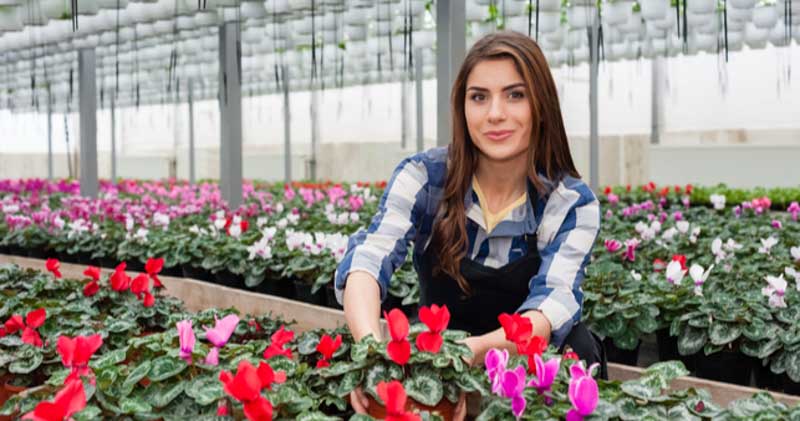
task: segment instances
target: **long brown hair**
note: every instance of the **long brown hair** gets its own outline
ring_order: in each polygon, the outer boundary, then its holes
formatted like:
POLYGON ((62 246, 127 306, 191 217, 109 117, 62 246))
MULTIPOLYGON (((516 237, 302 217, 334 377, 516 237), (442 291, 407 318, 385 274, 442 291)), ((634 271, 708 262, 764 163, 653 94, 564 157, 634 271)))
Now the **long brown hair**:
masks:
POLYGON ((444 272, 456 280, 464 293, 470 293, 469 285, 460 273, 460 264, 467 252, 466 215, 464 200, 477 165, 479 153, 469 134, 464 107, 468 77, 473 68, 483 60, 511 59, 526 85, 526 93, 532 112, 533 125, 528 153, 528 177, 540 196, 548 195, 548 189, 536 172, 543 174, 549 180, 557 184, 565 175, 580 177, 573 163, 562 118, 557 91, 545 57, 535 41, 520 33, 505 31, 487 35, 475 43, 468 53, 459 71, 451 92, 452 138, 448 154, 447 174, 442 198, 438 206, 437 217, 433 229, 431 244, 438 254, 439 265, 434 270, 444 272))

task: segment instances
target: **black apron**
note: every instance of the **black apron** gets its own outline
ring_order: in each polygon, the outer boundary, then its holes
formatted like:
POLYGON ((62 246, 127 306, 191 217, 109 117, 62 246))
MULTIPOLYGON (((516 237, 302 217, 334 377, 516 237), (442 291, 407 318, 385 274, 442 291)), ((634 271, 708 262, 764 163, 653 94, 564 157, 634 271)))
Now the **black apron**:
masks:
MULTIPOLYGON (((498 316, 502 313, 514 314, 529 295, 529 281, 538 273, 541 264, 536 235, 526 234, 527 254, 499 268, 488 267, 477 263, 468 258, 461 259, 460 272, 471 288, 471 294, 467 295, 461 289, 456 280, 442 271, 434 275, 433 271, 438 256, 428 247, 423 254, 418 271, 420 286, 420 305, 427 306, 434 304, 448 306, 451 316, 448 328, 467 331, 472 335, 482 335, 500 327, 498 316)), ((571 330, 561 347, 560 352, 568 345, 582 359, 590 363, 601 363, 600 378, 607 378, 606 359, 602 343, 583 323, 577 323, 571 330)))

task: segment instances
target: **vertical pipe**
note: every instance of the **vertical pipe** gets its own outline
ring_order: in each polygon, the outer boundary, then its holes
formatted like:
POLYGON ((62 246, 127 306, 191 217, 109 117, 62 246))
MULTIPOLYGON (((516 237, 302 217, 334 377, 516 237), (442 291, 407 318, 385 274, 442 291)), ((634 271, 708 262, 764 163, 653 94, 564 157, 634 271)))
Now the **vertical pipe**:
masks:
POLYGON ((48 179, 52 181, 54 176, 53 160, 52 139, 52 97, 50 88, 48 86, 47 103, 47 113, 48 151, 48 179))
POLYGON ((291 149, 291 117, 289 91, 289 81, 288 66, 283 63, 282 70, 283 93, 284 105, 284 159, 285 181, 289 184, 292 180, 291 149))
POLYGON ((220 140, 221 144, 220 151, 220 184, 222 196, 232 210, 239 207, 242 201, 242 113, 239 46, 237 22, 228 22, 221 24, 219 32, 219 58, 220 62, 219 83, 219 96, 221 132, 220 140))
POLYGON ((111 126, 111 179, 112 183, 116 183, 117 175, 117 167, 116 144, 116 131, 115 108, 115 93, 111 91, 110 98, 111 126))
POLYGON ((416 146, 417 152, 422 152, 424 149, 424 138, 423 107, 423 56, 422 49, 417 48, 415 52, 415 65, 416 105, 416 146))
POLYGON ((195 176, 195 150, 194 127, 194 117, 193 94, 193 87, 192 80, 189 78, 188 85, 188 96, 189 118, 189 180, 190 184, 195 184, 196 181, 195 176))
POLYGON ((598 124, 598 83, 599 61, 599 9, 595 6, 593 12, 594 14, 589 36, 590 44, 590 150, 590 187, 596 192, 599 185, 599 147, 598 124))
POLYGON ((80 125, 80 192, 82 196, 96 198, 98 193, 97 148, 96 136, 97 126, 96 115, 97 109, 96 86, 96 56, 94 48, 86 48, 78 51, 79 67, 79 103, 80 125))
POLYGON ((451 139, 450 120, 450 89, 465 55, 466 43, 465 27, 466 23, 463 3, 452 0, 438 0, 436 4, 437 64, 437 145, 442 146, 449 144, 451 139))

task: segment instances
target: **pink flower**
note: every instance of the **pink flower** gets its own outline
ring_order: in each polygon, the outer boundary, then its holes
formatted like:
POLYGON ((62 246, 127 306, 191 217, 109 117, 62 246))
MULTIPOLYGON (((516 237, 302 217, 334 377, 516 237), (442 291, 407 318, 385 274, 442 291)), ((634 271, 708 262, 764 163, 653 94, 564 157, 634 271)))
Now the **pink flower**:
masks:
POLYGON ((623 254, 623 260, 627 260, 631 262, 635 262, 635 251, 639 244, 640 244, 639 240, 635 238, 632 238, 625 241, 626 249, 623 254))
POLYGON ((192 320, 184 320, 177 323, 176 326, 178 331, 180 347, 180 351, 179 356, 189 364, 192 364, 192 355, 196 340, 192 325, 192 320))
POLYGON ((622 244, 618 241, 614 239, 606 239, 604 242, 606 249, 609 253, 614 253, 621 249, 622 248, 622 244))
POLYGON ((771 226, 776 229, 781 229, 782 227, 782 222, 776 219, 773 219, 771 222, 771 226))
MULTIPOLYGON (((550 390, 552 385, 559 370, 561 358, 552 358, 545 363, 542 359, 540 355, 538 355, 534 355, 534 360, 536 368, 535 377, 530 381, 528 385, 536 388, 538 393, 542 394, 550 390)), ((549 402, 549 398, 547 398, 548 404, 549 402)))
POLYGON ((614 206, 617 205, 619 201, 619 197, 613 193, 609 193, 607 196, 607 201, 608 199, 609 204, 614 205, 614 206))
POLYGON ((800 205, 797 201, 791 203, 787 208, 787 212, 791 214, 793 221, 797 221, 798 220, 798 216, 800 213, 800 205))
POLYGON ((599 400, 599 392, 597 384, 591 375, 594 365, 590 367, 588 371, 584 369, 583 362, 579 362, 570 366, 571 379, 568 391, 568 395, 573 407, 566 415, 566 421, 580 421, 594 412, 599 400))
POLYGON ((206 357, 205 363, 209 365, 217 365, 218 363, 219 348, 223 347, 227 342, 235 329, 239 322, 239 316, 232 314, 221 319, 217 319, 216 322, 215 327, 212 329, 205 327, 206 333, 206 339, 214 345, 214 346, 206 357))
POLYGON ((509 354, 507 350, 500 350, 496 348, 492 348, 486 353, 484 361, 486 372, 492 386, 492 393, 499 394, 501 387, 501 380, 506 369, 506 366, 509 358, 509 354))

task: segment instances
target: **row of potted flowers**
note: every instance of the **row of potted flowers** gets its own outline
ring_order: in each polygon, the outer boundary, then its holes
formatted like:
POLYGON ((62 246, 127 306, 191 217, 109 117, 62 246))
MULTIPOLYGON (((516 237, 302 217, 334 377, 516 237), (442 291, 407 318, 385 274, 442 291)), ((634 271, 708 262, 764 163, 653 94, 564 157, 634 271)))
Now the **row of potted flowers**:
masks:
MULTIPOLYGON (((530 320, 514 314, 499 317, 512 351, 492 349, 481 364, 470 364, 473 355, 462 342, 466 333, 448 330, 449 314, 447 307, 422 307, 418 316, 422 323, 412 324, 398 309, 385 314, 391 335, 384 342, 369 335, 356 343, 345 330, 294 332, 282 321, 270 316, 239 316, 234 309, 188 313, 177 305, 168 310, 167 321, 155 326, 145 318, 132 318, 133 329, 116 329, 106 314, 118 306, 143 311, 165 305, 168 299, 156 290, 154 304, 149 307, 129 291, 121 291, 119 278, 127 276, 123 268, 98 281, 95 268, 87 268, 85 279, 59 279, 57 266, 50 264, 51 276, 12 266, 0 267, 0 292, 20 300, 0 310, 5 321, 0 342, 0 369, 5 385, 23 385, 28 389, 12 395, 3 405, 0 414, 39 420, 87 419, 133 417, 137 419, 180 419, 215 416, 227 419, 369 420, 373 417, 392 419, 447 419, 464 393, 477 393, 482 398, 480 420, 562 418, 576 420, 591 416, 612 419, 679 417, 689 419, 791 418, 800 415, 800 408, 788 408, 762 393, 734 403, 727 409, 716 406, 704 390, 667 391, 671 380, 687 373, 680 362, 660 363, 648 368, 642 378, 622 383, 597 380, 594 367, 586 367, 571 351, 557 356, 541 338, 533 336, 530 320), (353 415, 346 398, 357 386, 362 388, 370 400, 369 415, 353 415), (84 309, 83 315, 60 313, 56 324, 48 314, 61 308, 84 309), (30 376, 38 354, 38 365, 48 367, 38 379, 30 376), (127 332, 123 341, 109 340, 115 331, 127 332), (86 286, 98 282, 98 291, 86 286), (21 318, 26 327, 17 328, 21 318)), ((142 274, 152 281, 158 274, 142 274)))

